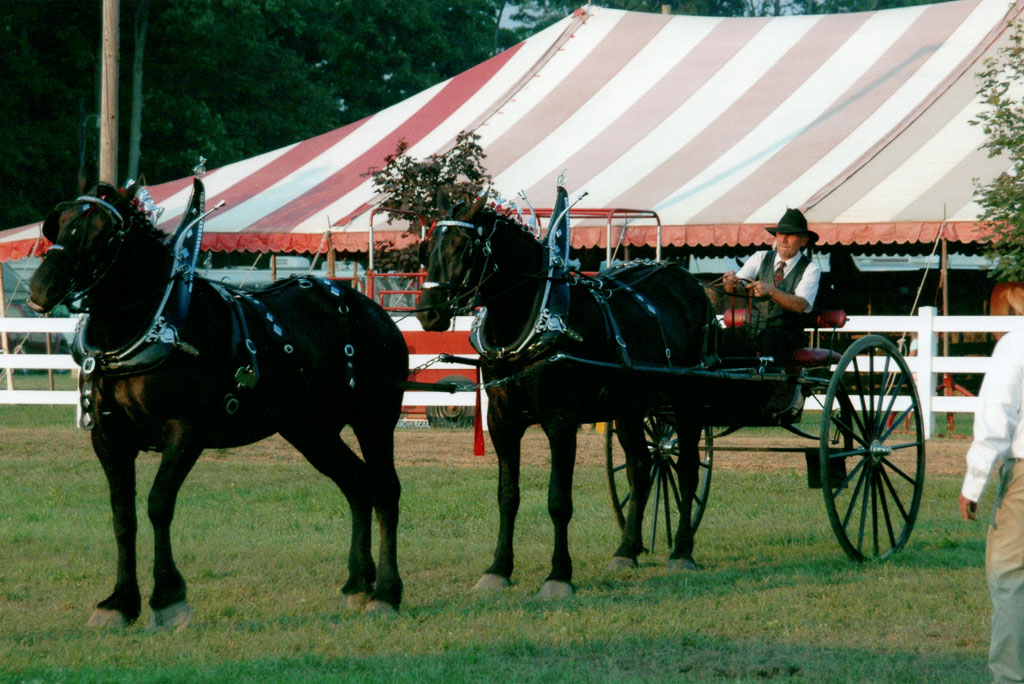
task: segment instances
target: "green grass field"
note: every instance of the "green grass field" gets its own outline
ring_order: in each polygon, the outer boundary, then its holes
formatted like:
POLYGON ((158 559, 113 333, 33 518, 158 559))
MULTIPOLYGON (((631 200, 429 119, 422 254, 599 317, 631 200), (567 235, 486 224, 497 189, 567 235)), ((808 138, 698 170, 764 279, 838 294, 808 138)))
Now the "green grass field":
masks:
MULTIPOLYGON (((112 633, 84 627, 94 604, 112 589, 115 557, 105 480, 83 434, 73 429, 68 408, 34 414, 46 428, 16 422, 5 409, 0 451, 0 682, 91 682, 498 681, 502 682, 611 681, 984 682, 989 610, 983 567, 984 525, 959 522, 954 506, 960 478, 952 472, 930 473, 918 523, 906 551, 889 561, 854 566, 832 537, 819 491, 807 490, 803 471, 784 465, 762 471, 716 466, 711 500, 697 539, 698 573, 672 574, 664 566, 664 548, 643 557, 639 570, 624 572, 605 569, 618 540, 594 438, 582 439, 570 533, 577 596, 549 603, 534 598, 547 572, 552 531, 546 510, 547 470, 536 456, 524 464, 514 585, 500 596, 479 597, 468 592, 490 560, 496 531, 495 458, 458 457, 448 465, 445 454, 465 454, 471 445, 468 432, 409 430, 398 441, 403 489, 399 555, 406 598, 399 618, 377 618, 343 611, 340 596, 349 531, 347 503, 333 485, 280 445, 207 453, 182 489, 173 530, 176 555, 196 611, 193 624, 183 634, 147 631, 148 606, 138 624, 112 633)), ((144 594, 151 588, 152 537, 143 505, 158 457, 139 456, 140 570, 144 594)))

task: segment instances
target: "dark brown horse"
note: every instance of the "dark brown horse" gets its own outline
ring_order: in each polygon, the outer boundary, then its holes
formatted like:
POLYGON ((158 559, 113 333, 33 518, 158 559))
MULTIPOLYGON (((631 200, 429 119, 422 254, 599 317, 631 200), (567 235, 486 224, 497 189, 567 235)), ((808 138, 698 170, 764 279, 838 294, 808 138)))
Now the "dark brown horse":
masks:
POLYGON ((520 443, 527 426, 539 423, 549 440, 552 457, 547 506, 555 528, 551 569, 540 595, 559 598, 574 593, 567 531, 573 510, 571 495, 578 426, 582 423, 615 420, 625 453, 632 492, 621 542, 612 559, 612 567, 635 567, 643 549, 640 527, 650 488, 651 459, 642 427, 647 408, 669 406, 680 435, 680 520, 668 566, 679 569, 694 569, 690 507, 698 476, 698 441, 701 425, 692 397, 698 396, 686 378, 657 372, 657 368, 683 369, 701 364, 706 331, 713 318, 702 286, 679 265, 636 261, 588 279, 552 266, 548 248, 520 224, 484 206, 482 201, 456 212, 452 220, 439 222, 423 245, 421 258, 428 272, 417 316, 425 330, 446 330, 454 312, 480 306, 472 340, 480 355, 489 403, 488 426, 499 464, 499 530, 493 561, 475 588, 483 590, 508 587, 513 570, 513 532, 520 499, 520 443))
POLYGON ((136 566, 135 460, 141 449, 161 452, 160 464, 148 497, 148 513, 154 532, 153 625, 181 628, 190 621, 192 610, 186 601, 186 584, 172 557, 170 528, 179 489, 204 448, 241 446, 280 432, 315 468, 335 482, 348 499, 352 515, 352 535, 348 563, 349 576, 342 589, 349 606, 392 612, 400 605, 402 590, 396 559, 396 534, 400 488, 393 461, 393 431, 399 417, 403 382, 408 374, 408 355, 402 335, 383 309, 353 290, 314 278, 293 279, 258 292, 231 290, 179 271, 174 254, 135 199, 139 185, 120 190, 102 184, 93 194, 58 206, 44 222, 44 235, 54 244, 31 280, 31 307, 44 313, 64 301, 89 314, 75 344, 81 363, 82 407, 96 453, 109 483, 117 552, 117 575, 113 593, 99 603, 89 625, 121 626, 139 617, 141 601, 136 566), (379 568, 371 556, 371 520, 375 510, 380 530, 379 568), (338 434, 347 425, 352 426, 362 452, 361 460, 338 434))

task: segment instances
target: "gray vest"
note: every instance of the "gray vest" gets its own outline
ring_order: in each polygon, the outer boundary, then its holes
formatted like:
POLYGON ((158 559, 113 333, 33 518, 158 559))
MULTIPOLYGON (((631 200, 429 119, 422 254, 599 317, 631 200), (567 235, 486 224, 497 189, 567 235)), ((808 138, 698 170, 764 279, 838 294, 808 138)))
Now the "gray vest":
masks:
MULTIPOLYGON (((768 327, 781 327, 800 332, 804 329, 805 314, 787 311, 770 299, 757 303, 754 324, 757 332, 768 327)), ((796 258, 796 263, 790 271, 777 286, 784 293, 793 294, 800 280, 810 261, 805 255, 799 254, 796 258)), ((760 266, 757 279, 766 282, 774 282, 774 275, 776 251, 771 249, 765 256, 760 266)))

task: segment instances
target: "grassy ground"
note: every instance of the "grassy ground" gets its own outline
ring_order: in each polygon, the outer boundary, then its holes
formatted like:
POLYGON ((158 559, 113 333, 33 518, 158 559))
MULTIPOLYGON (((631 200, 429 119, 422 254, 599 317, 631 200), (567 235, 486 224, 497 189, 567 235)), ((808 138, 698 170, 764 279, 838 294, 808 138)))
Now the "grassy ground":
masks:
MULTIPOLYGON (((470 433, 412 430, 399 433, 398 456, 403 489, 399 558, 407 593, 400 618, 381 619, 343 612, 339 595, 348 540, 348 512, 340 493, 276 439, 242 450, 210 452, 200 460, 181 494, 172 536, 196 613, 194 625, 181 634, 147 631, 141 623, 118 632, 97 632, 83 627, 95 603, 113 588, 114 551, 105 481, 82 433, 56 412, 45 429, 12 420, 6 408, 0 442, 0 682, 445 681, 802 681, 984 682, 989 610, 983 571, 984 526, 961 523, 954 513, 964 443, 938 442, 928 450, 953 454, 931 466, 918 525, 905 552, 888 562, 854 565, 841 553, 828 526, 820 492, 807 490, 801 461, 775 457, 769 467, 751 467, 741 458, 716 464, 711 501, 697 540, 698 573, 672 574, 664 566, 664 548, 646 556, 637 571, 614 572, 605 568, 618 539, 605 492, 600 435, 581 433, 571 538, 578 594, 568 601, 545 602, 534 598, 548 569, 551 529, 547 514, 543 438, 532 432, 526 440, 515 584, 499 597, 478 597, 467 592, 490 560, 496 526, 494 458, 472 458, 470 433)), ((144 513, 145 494, 158 460, 149 454, 139 456, 140 560, 144 593, 150 589, 151 535, 144 513)))

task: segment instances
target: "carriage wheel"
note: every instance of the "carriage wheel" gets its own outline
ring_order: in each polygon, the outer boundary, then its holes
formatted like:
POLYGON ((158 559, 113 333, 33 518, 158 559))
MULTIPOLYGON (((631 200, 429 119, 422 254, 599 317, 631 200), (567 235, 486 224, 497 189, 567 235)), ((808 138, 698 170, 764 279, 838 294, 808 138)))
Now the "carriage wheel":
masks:
MULTIPOLYGON (((679 520, 680 502, 680 490, 676 467, 679 457, 678 435, 673 422, 661 412, 649 412, 644 418, 644 429, 647 446, 652 457, 651 476, 651 492, 646 509, 650 513, 647 551, 653 551, 659 528, 664 530, 667 548, 671 549, 674 541, 673 523, 679 520)), ((631 489, 626 467, 625 456, 614 433, 613 424, 609 423, 606 438, 606 473, 613 512, 618 526, 623 529, 625 522, 625 510, 629 501, 631 489)), ((704 427, 699 447, 700 459, 698 471, 698 484, 694 493, 690 521, 692 530, 696 532, 703 516, 709 495, 713 457, 713 428, 704 427)))
MULTIPOLYGON (((453 405, 449 406, 427 406, 425 412, 429 427, 442 428, 459 428, 472 426, 474 415, 474 406, 465 406, 453 405)), ((463 375, 454 374, 442 377, 437 384, 452 383, 469 390, 474 389, 474 383, 463 375)))
POLYGON ((919 510, 925 476, 925 446, 919 401, 912 375, 904 359, 890 341, 878 335, 870 335, 856 341, 842 356, 830 381, 823 408, 823 419, 819 454, 823 493, 830 522, 839 543, 850 558, 857 561, 887 557, 901 550, 908 540, 919 510))

